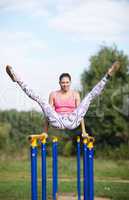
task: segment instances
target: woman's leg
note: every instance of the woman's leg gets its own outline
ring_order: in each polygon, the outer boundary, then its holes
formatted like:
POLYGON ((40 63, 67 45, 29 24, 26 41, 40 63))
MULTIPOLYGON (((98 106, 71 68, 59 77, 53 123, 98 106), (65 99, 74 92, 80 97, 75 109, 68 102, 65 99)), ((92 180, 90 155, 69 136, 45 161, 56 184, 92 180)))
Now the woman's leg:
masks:
POLYGON ((73 129, 79 126, 79 125, 81 121, 84 117, 86 113, 87 112, 90 105, 90 104, 94 98, 100 95, 105 86, 107 82, 114 73, 119 70, 120 66, 120 62, 119 61, 115 61, 117 62, 114 62, 108 70, 107 73, 102 79, 91 91, 91 92, 86 95, 80 104, 75 111, 68 116, 68 118, 64 124, 66 128, 73 129))
POLYGON ((23 83, 23 81, 18 80, 17 82, 18 84, 27 95, 29 97, 38 103, 40 106, 47 119, 51 125, 52 126, 54 127, 63 129, 64 127, 62 123, 62 121, 60 115, 59 116, 51 106, 50 104, 45 101, 45 100, 40 98, 39 96, 34 93, 32 89, 29 88, 27 84, 23 83))
POLYGON ((29 88, 27 84, 26 84, 22 81, 21 80, 16 74, 12 68, 13 67, 7 66, 6 69, 7 72, 13 81, 17 83, 26 94, 28 97, 37 102, 40 106, 46 117, 52 126, 54 126, 54 127, 63 129, 64 127, 62 123, 62 121, 60 115, 58 115, 55 111, 45 100, 40 98, 40 96, 36 95, 33 90, 29 88))
POLYGON ((66 121, 64 121, 64 126, 69 129, 73 129, 79 126, 81 121, 84 117, 93 99, 95 99, 95 97, 99 96, 103 90, 108 80, 107 77, 107 75, 105 75, 99 83, 86 95, 80 104, 75 110, 75 111, 71 113, 68 117, 68 120, 66 121))

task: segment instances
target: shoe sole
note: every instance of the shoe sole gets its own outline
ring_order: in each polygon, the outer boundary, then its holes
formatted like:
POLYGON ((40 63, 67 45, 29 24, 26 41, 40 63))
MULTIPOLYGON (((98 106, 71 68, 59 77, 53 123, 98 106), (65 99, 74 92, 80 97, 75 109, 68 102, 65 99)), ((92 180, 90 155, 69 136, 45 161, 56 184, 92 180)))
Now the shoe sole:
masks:
POLYGON ((11 71, 12 67, 8 65, 6 67, 6 71, 8 75, 9 75, 13 82, 16 82, 15 78, 15 74, 14 76, 11 71))

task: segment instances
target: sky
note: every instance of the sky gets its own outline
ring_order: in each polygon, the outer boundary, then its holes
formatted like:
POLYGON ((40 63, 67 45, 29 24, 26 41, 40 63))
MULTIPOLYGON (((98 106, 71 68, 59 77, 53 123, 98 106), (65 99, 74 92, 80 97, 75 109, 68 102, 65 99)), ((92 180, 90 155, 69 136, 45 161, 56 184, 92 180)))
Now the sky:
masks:
POLYGON ((98 52, 102 45, 112 46, 113 44, 117 45, 118 49, 124 51, 125 54, 129 55, 129 0, 26 0, 0 0, 0 110, 10 109, 27 110, 34 109, 38 110, 40 109, 38 105, 27 97, 15 83, 11 82, 5 71, 5 66, 9 63, 19 75, 34 91, 47 100, 50 92, 59 88, 58 79, 59 75, 64 72, 70 73, 72 77, 72 88, 77 90, 81 88, 80 79, 81 75, 85 69, 88 69, 90 57, 98 52))

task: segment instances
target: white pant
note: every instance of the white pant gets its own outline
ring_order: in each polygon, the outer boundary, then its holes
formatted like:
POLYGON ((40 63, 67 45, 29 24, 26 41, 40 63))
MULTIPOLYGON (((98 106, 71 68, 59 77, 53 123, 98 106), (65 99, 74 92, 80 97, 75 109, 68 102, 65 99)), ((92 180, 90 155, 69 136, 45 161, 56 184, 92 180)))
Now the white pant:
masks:
POLYGON ((42 99, 33 92, 24 82, 19 79, 17 79, 17 82, 22 89, 28 96, 39 104, 42 109, 43 112, 51 125, 52 126, 56 128, 62 129, 66 129, 64 128, 71 130, 77 128, 80 124, 81 120, 83 119, 85 115, 88 110, 90 104, 94 98, 101 94, 101 93, 105 86, 108 80, 105 75, 100 82, 84 97, 80 104, 72 113, 64 115, 62 115, 58 113, 43 99, 42 99))

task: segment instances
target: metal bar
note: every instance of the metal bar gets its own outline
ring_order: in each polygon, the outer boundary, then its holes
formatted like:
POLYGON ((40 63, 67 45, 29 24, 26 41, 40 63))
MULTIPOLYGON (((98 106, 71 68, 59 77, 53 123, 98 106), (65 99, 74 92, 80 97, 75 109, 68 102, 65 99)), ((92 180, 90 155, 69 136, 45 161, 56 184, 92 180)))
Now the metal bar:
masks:
POLYGON ((58 193, 58 148, 57 150, 58 145, 58 141, 57 137, 54 137, 53 141, 52 150, 53 165, 53 200, 57 200, 58 196, 57 197, 58 193))
POLYGON ((89 196, 88 191, 89 190, 88 185, 88 154, 87 143, 87 139, 83 139, 83 188, 84 196, 84 200, 89 200, 88 197, 89 196))
POLYGON ((31 199, 33 200, 37 200, 38 196, 37 191, 37 147, 36 146, 34 147, 31 146, 31 199))
POLYGON ((77 186, 78 200, 81 200, 81 178, 80 171, 81 173, 81 169, 80 165, 81 167, 80 162, 80 138, 78 135, 77 140, 77 186))

